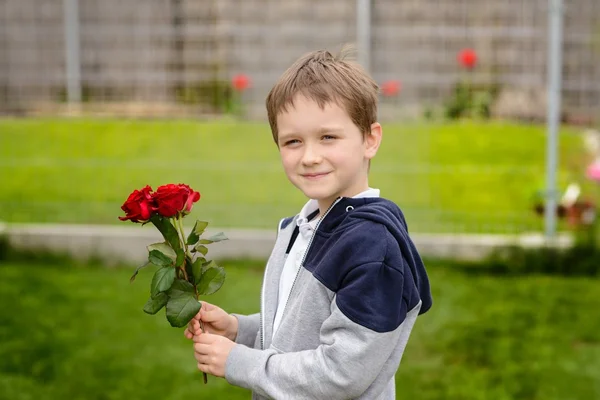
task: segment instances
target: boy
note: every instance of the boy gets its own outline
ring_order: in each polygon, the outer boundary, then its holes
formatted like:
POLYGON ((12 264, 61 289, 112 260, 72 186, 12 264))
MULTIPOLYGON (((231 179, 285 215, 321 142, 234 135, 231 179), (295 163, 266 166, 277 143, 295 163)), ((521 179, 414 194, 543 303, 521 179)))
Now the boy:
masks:
POLYGON ((267 112, 274 140, 279 150, 284 170, 289 180, 310 199, 296 216, 280 221, 277 239, 265 270, 261 299, 261 313, 248 316, 229 314, 212 304, 204 303, 200 312, 189 324, 185 334, 194 341, 195 356, 201 371, 223 377, 232 384, 251 389, 254 398, 299 399, 395 399, 395 374, 417 315, 428 311, 432 302, 427 274, 415 247, 409 237, 403 215, 394 203, 379 197, 379 190, 368 187, 369 162, 376 154, 382 139, 382 127, 376 122, 378 85, 357 65, 323 51, 317 51, 300 58, 285 72, 267 97, 267 112), (199 321, 203 322, 207 333, 201 333, 199 321))

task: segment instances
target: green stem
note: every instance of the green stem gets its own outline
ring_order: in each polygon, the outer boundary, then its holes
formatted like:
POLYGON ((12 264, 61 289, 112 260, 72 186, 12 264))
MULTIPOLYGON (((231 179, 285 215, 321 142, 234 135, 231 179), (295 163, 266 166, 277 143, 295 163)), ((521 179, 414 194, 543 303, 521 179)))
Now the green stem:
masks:
POLYGON ((186 241, 182 222, 183 218, 179 213, 178 215, 175 219, 176 226, 180 235, 181 242, 186 254, 187 254, 188 249, 186 241))
MULTIPOLYGON (((182 245, 186 256, 184 257, 183 266, 181 269, 184 275, 186 281, 190 282, 185 268, 187 261, 187 255, 189 254, 188 249, 187 240, 186 242, 183 226, 183 217, 179 213, 175 219, 175 226, 179 234, 182 245)), ((203 372, 203 380, 204 384, 207 384, 207 374, 203 372)), ((198 295, 196 285, 194 285, 195 296, 198 300, 198 295)), ((203 333, 205 332, 204 327, 202 321, 200 322, 201 329, 203 333)))
POLYGON ((179 229, 182 239, 183 246, 185 251, 185 255, 193 259, 193 255, 189 252, 189 248, 186 240, 183 225, 183 216, 179 216, 178 219, 179 224, 179 229))
MULTIPOLYGON (((174 222, 175 222, 175 226, 179 234, 181 243, 184 250, 184 254, 187 255, 188 253, 188 247, 185 239, 185 235, 182 221, 183 217, 179 214, 178 214, 174 222)), ((184 266, 180 267, 186 281, 190 281, 189 280, 185 267, 186 267, 187 260, 185 256, 184 255, 183 265, 184 266)))

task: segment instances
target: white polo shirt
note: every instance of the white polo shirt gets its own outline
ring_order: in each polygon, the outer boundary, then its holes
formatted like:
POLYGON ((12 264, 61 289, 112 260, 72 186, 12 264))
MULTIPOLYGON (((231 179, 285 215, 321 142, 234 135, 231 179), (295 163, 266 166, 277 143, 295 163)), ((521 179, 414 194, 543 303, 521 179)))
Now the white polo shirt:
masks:
MULTIPOLYGON (((302 260, 306 251, 311 238, 320 218, 315 218, 308 222, 308 216, 318 210, 318 201, 311 198, 304 206, 300 212, 297 222, 299 233, 287 257, 280 276, 278 303, 274 321, 273 334, 277 331, 282 319, 285 306, 289 297, 294 281, 300 269, 302 260)), ((380 197, 380 189, 369 188, 369 189, 360 193, 352 198, 380 197)))

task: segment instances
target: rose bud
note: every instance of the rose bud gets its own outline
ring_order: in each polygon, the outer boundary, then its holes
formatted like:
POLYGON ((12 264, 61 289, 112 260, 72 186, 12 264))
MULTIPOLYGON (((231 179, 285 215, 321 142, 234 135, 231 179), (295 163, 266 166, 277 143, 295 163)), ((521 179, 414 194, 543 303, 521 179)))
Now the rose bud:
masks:
POLYGON ((153 196, 158 210, 158 214, 164 217, 169 218, 176 216, 180 213, 184 215, 191 212, 194 202, 197 202, 200 198, 200 193, 193 190, 187 185, 183 184, 169 184, 158 187, 153 196))
POLYGON ((121 208, 126 213, 126 217, 118 217, 122 221, 130 220, 133 222, 139 222, 144 223, 148 221, 153 213, 156 209, 152 195, 152 188, 148 185, 140 190, 134 190, 129 196, 121 208))

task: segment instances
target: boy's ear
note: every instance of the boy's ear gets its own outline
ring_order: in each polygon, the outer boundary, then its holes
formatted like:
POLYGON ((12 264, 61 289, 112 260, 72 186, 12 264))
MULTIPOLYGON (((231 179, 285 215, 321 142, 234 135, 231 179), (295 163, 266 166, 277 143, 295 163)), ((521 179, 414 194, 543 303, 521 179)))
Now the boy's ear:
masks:
POLYGON ((382 137, 382 126, 376 122, 371 125, 371 130, 369 134, 365 138, 365 158, 371 159, 375 156, 381 143, 382 137))

